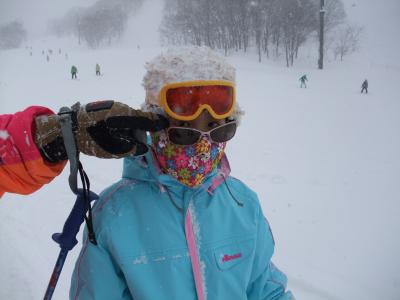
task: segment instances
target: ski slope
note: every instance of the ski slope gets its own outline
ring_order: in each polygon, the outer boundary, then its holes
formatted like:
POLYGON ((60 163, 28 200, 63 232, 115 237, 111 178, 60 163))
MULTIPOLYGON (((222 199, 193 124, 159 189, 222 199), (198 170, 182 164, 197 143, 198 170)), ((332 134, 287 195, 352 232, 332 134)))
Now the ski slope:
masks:
MULTIPOLYGON (((327 62, 325 71, 316 70, 314 52, 307 50, 293 68, 286 69, 283 61, 265 60, 258 64, 256 55, 235 53, 227 58, 237 69, 238 101, 246 112, 235 138, 228 144, 227 153, 232 169, 232 175, 241 179, 258 193, 265 214, 270 222, 276 242, 274 261, 289 277, 289 287, 298 299, 315 300, 385 299, 400 300, 400 217, 400 157, 400 99, 397 91, 400 74, 399 58, 393 51, 383 57, 372 46, 342 62, 327 62), (360 95, 361 83, 367 77, 370 84, 369 95, 360 95), (307 89, 300 89, 298 78, 307 73, 309 81, 307 89)), ((33 57, 27 48, 0 52, 0 113, 12 113, 31 105, 45 105, 56 111, 62 106, 70 106, 77 101, 86 102, 103 99, 115 99, 137 108, 145 99, 141 82, 144 72, 144 62, 152 58, 162 50, 157 41, 157 24, 147 27, 148 33, 139 35, 142 25, 148 22, 148 11, 160 17, 160 1, 148 1, 135 21, 122 45, 95 51, 76 45, 75 41, 44 38, 27 44, 33 47, 33 57), (70 80, 70 70, 72 63, 78 67, 78 80, 70 80), (55 52, 48 63, 41 51, 50 48, 55 52), (101 64, 103 76, 95 77, 95 63, 101 64)), ((51 239, 52 233, 60 231, 74 201, 67 182, 68 173, 67 169, 50 184, 30 196, 5 195, 0 202, 0 299, 42 299, 58 253, 58 247, 51 239)), ((121 176, 122 161, 82 157, 84 166, 91 180, 93 190, 99 192, 121 176)), ((71 274, 80 249, 79 243, 68 257, 53 299, 67 299, 71 274)), ((398 41, 394 40, 391 50, 399 49, 398 41)), ((363 1, 353 1, 361 11, 363 1)), ((354 11, 359 20, 364 20, 354 11)))

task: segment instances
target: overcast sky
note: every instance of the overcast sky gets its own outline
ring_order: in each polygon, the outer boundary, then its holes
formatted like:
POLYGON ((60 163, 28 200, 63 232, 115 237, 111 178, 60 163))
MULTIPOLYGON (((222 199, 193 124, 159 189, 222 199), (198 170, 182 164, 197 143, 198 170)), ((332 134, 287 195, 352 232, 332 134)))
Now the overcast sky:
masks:
POLYGON ((16 19, 22 21, 25 25, 29 33, 36 35, 45 31, 47 23, 50 20, 61 16, 71 8, 78 6, 88 6, 97 1, 95 0, 0 0, 0 24, 11 21, 16 19))

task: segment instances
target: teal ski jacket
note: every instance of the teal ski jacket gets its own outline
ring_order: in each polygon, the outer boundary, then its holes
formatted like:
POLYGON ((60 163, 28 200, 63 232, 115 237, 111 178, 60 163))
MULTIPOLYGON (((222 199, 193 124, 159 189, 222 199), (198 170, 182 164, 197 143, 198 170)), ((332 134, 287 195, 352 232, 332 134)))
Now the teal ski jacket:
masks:
POLYGON ((103 191, 93 210, 94 229, 98 244, 94 245, 89 242, 85 230, 81 253, 76 263, 71 282, 70 299, 91 300, 226 300, 293 300, 292 292, 286 292, 286 276, 277 269, 271 261, 274 249, 274 240, 268 224, 263 215, 257 195, 241 182, 229 176, 230 169, 225 156, 216 170, 207 177, 203 185, 197 188, 190 188, 178 182, 172 177, 161 172, 151 150, 146 155, 124 160, 123 177, 120 181, 103 191))

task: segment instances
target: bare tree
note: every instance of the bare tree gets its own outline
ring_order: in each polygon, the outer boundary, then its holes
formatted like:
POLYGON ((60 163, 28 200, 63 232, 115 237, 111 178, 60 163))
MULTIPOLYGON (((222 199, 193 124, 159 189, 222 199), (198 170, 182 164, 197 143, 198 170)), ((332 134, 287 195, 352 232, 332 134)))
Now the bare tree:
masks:
POLYGON ((78 39, 79 45, 83 39, 90 47, 95 48, 105 44, 110 44, 114 41, 119 40, 125 29, 129 17, 143 2, 143 0, 99 0, 92 5, 86 8, 76 8, 72 9, 61 19, 55 20, 50 23, 51 31, 59 36, 68 35, 75 35, 78 39))
POLYGON ((250 14, 252 22, 251 26, 253 30, 255 36, 256 50, 257 48, 258 58, 258 59, 260 63, 262 58, 263 38, 266 38, 268 43, 268 38, 265 36, 264 31, 266 27, 265 24, 266 22, 265 13, 260 5, 261 0, 255 1, 255 0, 250 3, 251 10, 250 8, 250 14))
MULTIPOLYGON (((346 20, 347 16, 342 0, 325 0, 324 3, 324 40, 323 55, 325 56, 331 48, 335 42, 336 36, 334 32, 335 28, 339 26, 343 25, 346 20)), ((318 41, 320 38, 320 31, 317 26, 316 30, 318 41)), ((317 2, 320 0, 313 0, 317 2)))
POLYGON ((281 0, 282 6, 281 16, 283 21, 282 27, 283 41, 285 51, 285 55, 287 67, 292 65, 300 47, 306 40, 310 33, 314 31, 317 21, 315 13, 316 8, 314 3, 309 0, 281 0))
POLYGON ((13 21, 11 22, 0 26, 0 49, 11 49, 20 47, 22 43, 25 39, 27 35, 26 31, 22 23, 17 21, 13 21))
POLYGON ((359 47, 363 31, 362 27, 355 25, 351 25, 347 24, 347 25, 341 27, 338 32, 337 40, 334 47, 334 53, 336 60, 339 56, 342 62, 344 56, 348 55, 357 51, 359 47))
POLYGON ((345 10, 342 0, 325 0, 325 23, 324 30, 325 28, 325 33, 327 33, 345 22, 347 16, 345 10))

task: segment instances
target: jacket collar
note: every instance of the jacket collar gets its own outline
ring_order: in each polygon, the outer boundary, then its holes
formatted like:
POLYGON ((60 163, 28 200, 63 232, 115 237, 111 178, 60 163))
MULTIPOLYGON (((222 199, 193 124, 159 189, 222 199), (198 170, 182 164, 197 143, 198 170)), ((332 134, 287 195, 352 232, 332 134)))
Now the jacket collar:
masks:
POLYGON ((165 186, 172 189, 193 190, 203 189, 212 194, 215 189, 219 186, 230 173, 230 168, 228 160, 225 154, 223 156, 217 168, 206 177, 202 185, 194 188, 189 187, 181 183, 171 176, 164 173, 161 170, 153 152, 150 147, 146 154, 139 156, 127 158, 124 159, 123 172, 122 176, 125 178, 151 182, 157 184, 161 187, 165 186))

